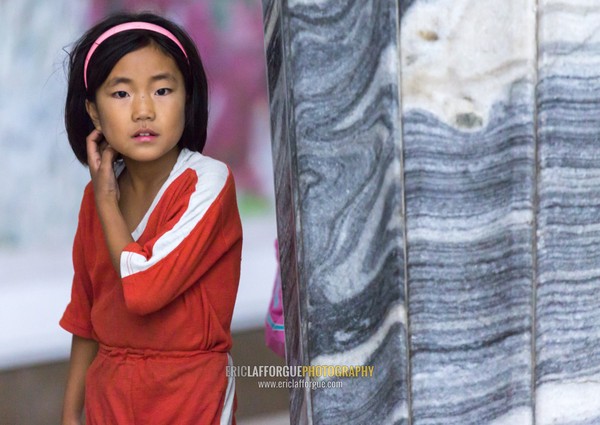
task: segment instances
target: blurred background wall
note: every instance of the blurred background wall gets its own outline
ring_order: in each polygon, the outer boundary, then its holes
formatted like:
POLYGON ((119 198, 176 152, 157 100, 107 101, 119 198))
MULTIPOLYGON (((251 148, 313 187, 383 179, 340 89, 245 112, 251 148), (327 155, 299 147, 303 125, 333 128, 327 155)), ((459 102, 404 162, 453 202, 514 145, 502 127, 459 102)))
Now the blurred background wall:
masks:
MULTIPOLYGON (((240 364, 269 364, 281 361, 265 349, 262 338, 262 327, 276 270, 274 247, 275 227, 271 156, 260 0, 50 0, 0 0, 0 177, 0 424, 56 423, 61 400, 71 336, 58 327, 58 321, 69 299, 71 282, 71 247, 83 188, 89 180, 88 170, 78 163, 69 147, 63 123, 67 52, 75 40, 96 21, 109 13, 121 10, 148 10, 160 13, 185 27, 197 43, 207 71, 210 90, 209 138, 204 153, 230 164, 235 175, 245 235, 241 284, 233 322, 236 362, 240 364)), ((266 390, 257 391, 249 381, 238 384, 239 413, 244 417, 287 409, 287 390, 270 393, 266 390), (243 392, 252 393, 252 402, 243 392)))

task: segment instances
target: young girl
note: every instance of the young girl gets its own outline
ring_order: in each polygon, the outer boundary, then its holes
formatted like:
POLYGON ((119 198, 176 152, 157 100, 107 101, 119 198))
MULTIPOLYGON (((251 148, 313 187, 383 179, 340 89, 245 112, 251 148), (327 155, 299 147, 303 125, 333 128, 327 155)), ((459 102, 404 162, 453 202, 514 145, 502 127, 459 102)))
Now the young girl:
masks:
POLYGON ((71 52, 65 118, 69 141, 78 159, 89 167, 91 180, 84 192, 73 250, 74 275, 71 300, 59 324, 73 335, 70 366, 63 411, 63 424, 80 424, 84 404, 87 424, 234 424, 234 383, 226 372, 231 345, 230 324, 239 280, 242 234, 232 175, 227 166, 201 154, 206 138, 207 114, 207 86, 203 67, 194 44, 180 27, 153 14, 120 14, 105 19, 83 35, 71 52))

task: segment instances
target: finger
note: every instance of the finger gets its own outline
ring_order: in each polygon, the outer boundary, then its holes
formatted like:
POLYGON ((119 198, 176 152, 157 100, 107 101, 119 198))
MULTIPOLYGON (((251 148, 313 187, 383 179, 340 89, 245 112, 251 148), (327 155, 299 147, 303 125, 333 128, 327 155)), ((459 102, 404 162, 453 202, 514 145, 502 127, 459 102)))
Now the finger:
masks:
POLYGON ((103 141, 98 142, 97 146, 98 152, 101 158, 102 158, 103 154, 105 150, 109 145, 107 141, 105 140, 101 140, 103 141))
POLYGON ((97 130, 93 130, 86 138, 86 147, 87 153, 88 165, 93 166, 97 168, 101 159, 99 151, 99 143, 104 140, 103 136, 101 132, 97 130))
POLYGON ((117 159, 118 155, 117 151, 113 148, 107 143, 106 143, 102 151, 102 163, 106 162, 112 166, 112 165, 117 159))
POLYGON ((97 143, 98 143, 104 140, 103 134, 100 130, 96 129, 95 129, 91 131, 87 138, 97 143))

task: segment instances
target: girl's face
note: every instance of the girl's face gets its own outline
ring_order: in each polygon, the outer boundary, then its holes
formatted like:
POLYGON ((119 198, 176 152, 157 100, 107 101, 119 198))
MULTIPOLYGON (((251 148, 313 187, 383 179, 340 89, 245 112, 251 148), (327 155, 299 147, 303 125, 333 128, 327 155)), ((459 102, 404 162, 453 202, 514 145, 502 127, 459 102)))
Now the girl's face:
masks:
POLYGON ((88 112, 96 128, 102 132, 107 142, 124 157, 137 161, 145 162, 156 160, 176 148, 184 129, 186 95, 184 79, 175 61, 153 44, 129 53, 121 58, 114 67, 102 85, 97 89, 95 102, 85 102, 88 112))

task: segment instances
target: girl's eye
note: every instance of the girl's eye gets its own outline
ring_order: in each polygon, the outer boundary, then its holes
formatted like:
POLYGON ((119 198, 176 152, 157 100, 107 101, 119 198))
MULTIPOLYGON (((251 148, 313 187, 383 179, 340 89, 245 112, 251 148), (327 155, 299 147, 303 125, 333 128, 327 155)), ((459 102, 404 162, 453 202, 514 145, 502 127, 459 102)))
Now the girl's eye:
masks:
POLYGON ((115 91, 117 92, 113 93, 113 97, 121 99, 127 97, 128 95, 128 93, 124 91, 115 91))
POLYGON ((170 93, 171 91, 171 89, 167 88, 161 88, 157 90, 156 93, 159 96, 164 96, 170 93))

